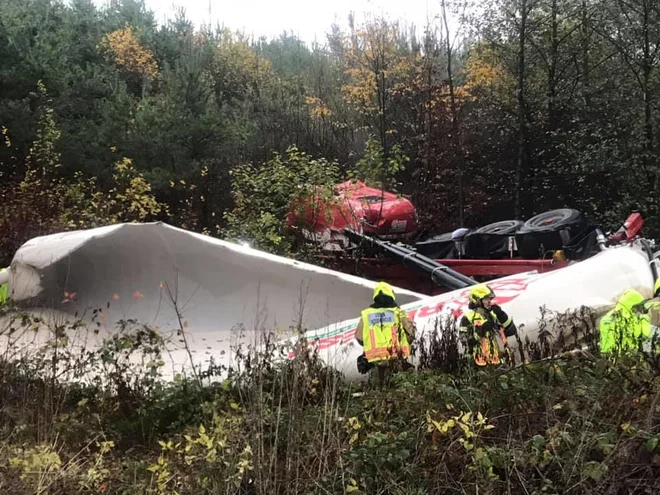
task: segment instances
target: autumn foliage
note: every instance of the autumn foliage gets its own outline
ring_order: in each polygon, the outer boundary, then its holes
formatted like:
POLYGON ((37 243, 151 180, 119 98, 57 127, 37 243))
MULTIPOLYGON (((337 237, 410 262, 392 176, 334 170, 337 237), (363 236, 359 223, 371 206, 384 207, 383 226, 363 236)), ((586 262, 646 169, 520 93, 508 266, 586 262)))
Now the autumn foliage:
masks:
POLYGON ((127 24, 124 28, 109 33, 102 37, 99 47, 114 64, 122 71, 127 74, 133 74, 141 77, 150 78, 155 78, 158 74, 158 67, 156 61, 152 52, 141 44, 137 38, 133 27, 127 24))
MULTIPOLYGON (((0 61, 0 124, 11 143, 0 147, 0 188, 7 204, 27 204, 4 215, 22 217, 3 223, 8 260, 14 247, 36 233, 120 221, 156 218, 203 233, 253 239, 265 229, 278 239, 285 221, 279 206, 262 210, 280 212, 272 218, 246 215, 235 178, 251 167, 241 186, 264 204, 281 201, 269 187, 260 187, 275 159, 294 147, 313 161, 337 163, 338 181, 353 177, 412 197, 424 236, 516 217, 525 218, 554 207, 578 207, 609 228, 616 228, 631 209, 641 209, 647 217, 648 236, 659 232, 657 120, 658 58, 650 40, 657 34, 658 11, 649 2, 608 0, 597 9, 588 1, 497 0, 473 12, 462 4, 442 2, 441 16, 419 27, 383 17, 349 18, 347 28, 332 24, 323 43, 310 47, 293 36, 257 40, 225 29, 197 28, 181 13, 161 25, 142 4, 127 0, 99 9, 83 2, 72 5, 46 0, 27 5, 12 0, 0 6, 0 61)), ((306 180, 302 174, 287 181, 306 180)))

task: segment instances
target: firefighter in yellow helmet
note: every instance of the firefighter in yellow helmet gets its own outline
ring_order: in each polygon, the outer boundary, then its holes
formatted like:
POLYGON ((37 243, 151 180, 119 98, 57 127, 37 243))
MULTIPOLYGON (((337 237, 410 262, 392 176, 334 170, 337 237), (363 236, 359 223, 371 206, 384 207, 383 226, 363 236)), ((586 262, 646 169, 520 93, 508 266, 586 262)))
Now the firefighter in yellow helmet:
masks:
POLYGON ((405 311, 401 310, 396 302, 396 298, 393 287, 385 282, 379 282, 374 289, 373 296, 373 302, 370 307, 361 312, 361 317, 355 332, 355 338, 364 349, 364 353, 358 358, 358 370, 364 374, 376 366, 379 371, 379 382, 384 383, 386 365, 393 361, 406 360, 410 355, 410 345, 414 339, 416 329, 414 324, 405 311))
POLYGON ((468 310, 462 318, 460 324, 460 330, 462 338, 468 350, 473 356, 476 365, 481 366, 493 365, 498 366, 505 364, 499 350, 498 337, 507 349, 507 338, 517 334, 517 329, 513 321, 502 308, 492 302, 496 293, 486 284, 478 284, 471 288, 469 295, 469 301, 468 310))
POLYGON ((649 316, 651 325, 654 327, 660 327, 660 277, 655 281, 653 297, 644 301, 644 313, 647 313, 649 316))
POLYGON ((628 289, 621 296, 617 302, 616 306, 602 317, 599 324, 599 340, 601 353, 607 354, 627 352, 638 348, 650 339, 651 331, 650 315, 656 311, 653 300, 646 301, 641 293, 634 289, 628 289))
POLYGON ((645 301, 644 308, 649 317, 650 329, 650 335, 648 340, 644 346, 644 350, 651 351, 660 352, 660 277, 655 281, 653 298, 645 301))
MULTIPOLYGON (((6 281, 0 285, 0 306, 5 304, 7 301, 9 296, 8 291, 8 282, 6 281)), ((2 274, 6 273, 7 269, 3 268, 4 269, 0 269, 0 274, 2 274)))
POLYGON ((636 317, 639 322, 639 332, 637 332, 641 338, 642 349, 647 352, 651 351, 660 352, 660 277, 655 281, 653 297, 644 301, 643 305, 638 304, 634 306, 636 317))
POLYGON ((654 292, 652 298, 645 301, 645 309, 648 310, 655 309, 660 311, 660 277, 655 281, 654 288, 654 292))

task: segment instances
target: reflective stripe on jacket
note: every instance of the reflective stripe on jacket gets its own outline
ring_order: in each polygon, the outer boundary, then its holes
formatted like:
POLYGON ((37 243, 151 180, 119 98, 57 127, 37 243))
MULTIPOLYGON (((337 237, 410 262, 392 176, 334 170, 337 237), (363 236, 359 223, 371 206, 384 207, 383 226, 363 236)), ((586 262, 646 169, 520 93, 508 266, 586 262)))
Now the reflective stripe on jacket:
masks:
POLYGON ((478 310, 471 309, 466 312, 461 321, 460 327, 460 331, 465 334, 476 343, 472 351, 475 363, 479 366, 494 365, 498 365, 502 364, 502 360, 500 356, 497 335, 504 341, 505 337, 504 329, 512 326, 512 320, 505 312, 498 308, 498 313, 492 310, 488 311, 483 308, 476 309, 478 310))
POLYGON ((402 327, 399 312, 399 308, 369 308, 362 311, 361 317, 362 321, 364 351, 366 359, 370 362, 382 361, 392 359, 400 356, 406 358, 410 356, 410 348, 406 332, 402 327))

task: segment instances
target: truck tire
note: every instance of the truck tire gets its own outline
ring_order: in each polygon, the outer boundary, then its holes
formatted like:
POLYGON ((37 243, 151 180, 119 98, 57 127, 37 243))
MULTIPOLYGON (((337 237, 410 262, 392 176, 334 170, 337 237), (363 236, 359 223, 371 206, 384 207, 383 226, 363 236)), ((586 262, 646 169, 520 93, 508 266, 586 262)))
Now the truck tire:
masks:
POLYGON ((417 242, 414 246, 417 252, 423 255, 434 259, 453 258, 455 244, 452 238, 452 232, 449 232, 434 236, 424 241, 417 242))
POLYGON ((524 224, 524 222, 519 220, 506 220, 503 221, 492 223, 481 227, 475 230, 475 233, 494 234, 512 234, 519 230, 524 224))
POLYGON ((567 208, 560 208, 562 209, 551 210, 537 215, 527 220, 523 226, 526 232, 536 231, 559 230, 563 228, 570 227, 583 224, 585 219, 583 214, 578 210, 567 208))
POLYGON ((509 238, 523 226, 523 222, 518 220, 506 220, 482 226, 466 236, 464 248, 466 257, 476 259, 495 259, 509 256, 509 238))
POLYGON ((567 208, 546 211, 527 220, 515 235, 518 252, 523 258, 532 259, 547 258, 551 251, 563 249, 573 238, 589 226, 586 217, 578 210, 567 208))

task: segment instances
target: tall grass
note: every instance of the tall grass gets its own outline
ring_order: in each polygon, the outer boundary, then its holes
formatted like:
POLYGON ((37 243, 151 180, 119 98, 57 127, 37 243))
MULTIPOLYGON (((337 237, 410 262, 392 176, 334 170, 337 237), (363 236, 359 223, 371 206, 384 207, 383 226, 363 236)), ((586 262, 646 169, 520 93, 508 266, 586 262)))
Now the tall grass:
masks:
POLYGON ((168 345, 162 334, 134 321, 122 321, 114 334, 87 349, 74 346, 71 335, 93 330, 76 323, 49 325, 18 314, 1 334, 8 341, 0 365, 0 494, 287 494, 364 493, 373 494, 472 493, 476 494, 535 493, 658 493, 660 489, 660 368, 654 351, 609 359, 598 356, 595 316, 584 308, 567 315, 544 315, 538 340, 520 343, 528 362, 504 371, 475 369, 460 353, 455 334, 442 325, 417 344, 417 367, 394 374, 387 389, 379 389, 367 383, 351 383, 322 361, 303 340, 295 343, 300 351, 294 359, 274 359, 290 350, 276 332, 259 325, 253 331, 256 341, 234 347, 232 368, 216 364, 170 381, 161 378, 168 345), (14 336, 36 326, 48 335, 39 351, 19 351, 14 336), (580 353, 566 353, 577 345, 585 347, 580 353))

